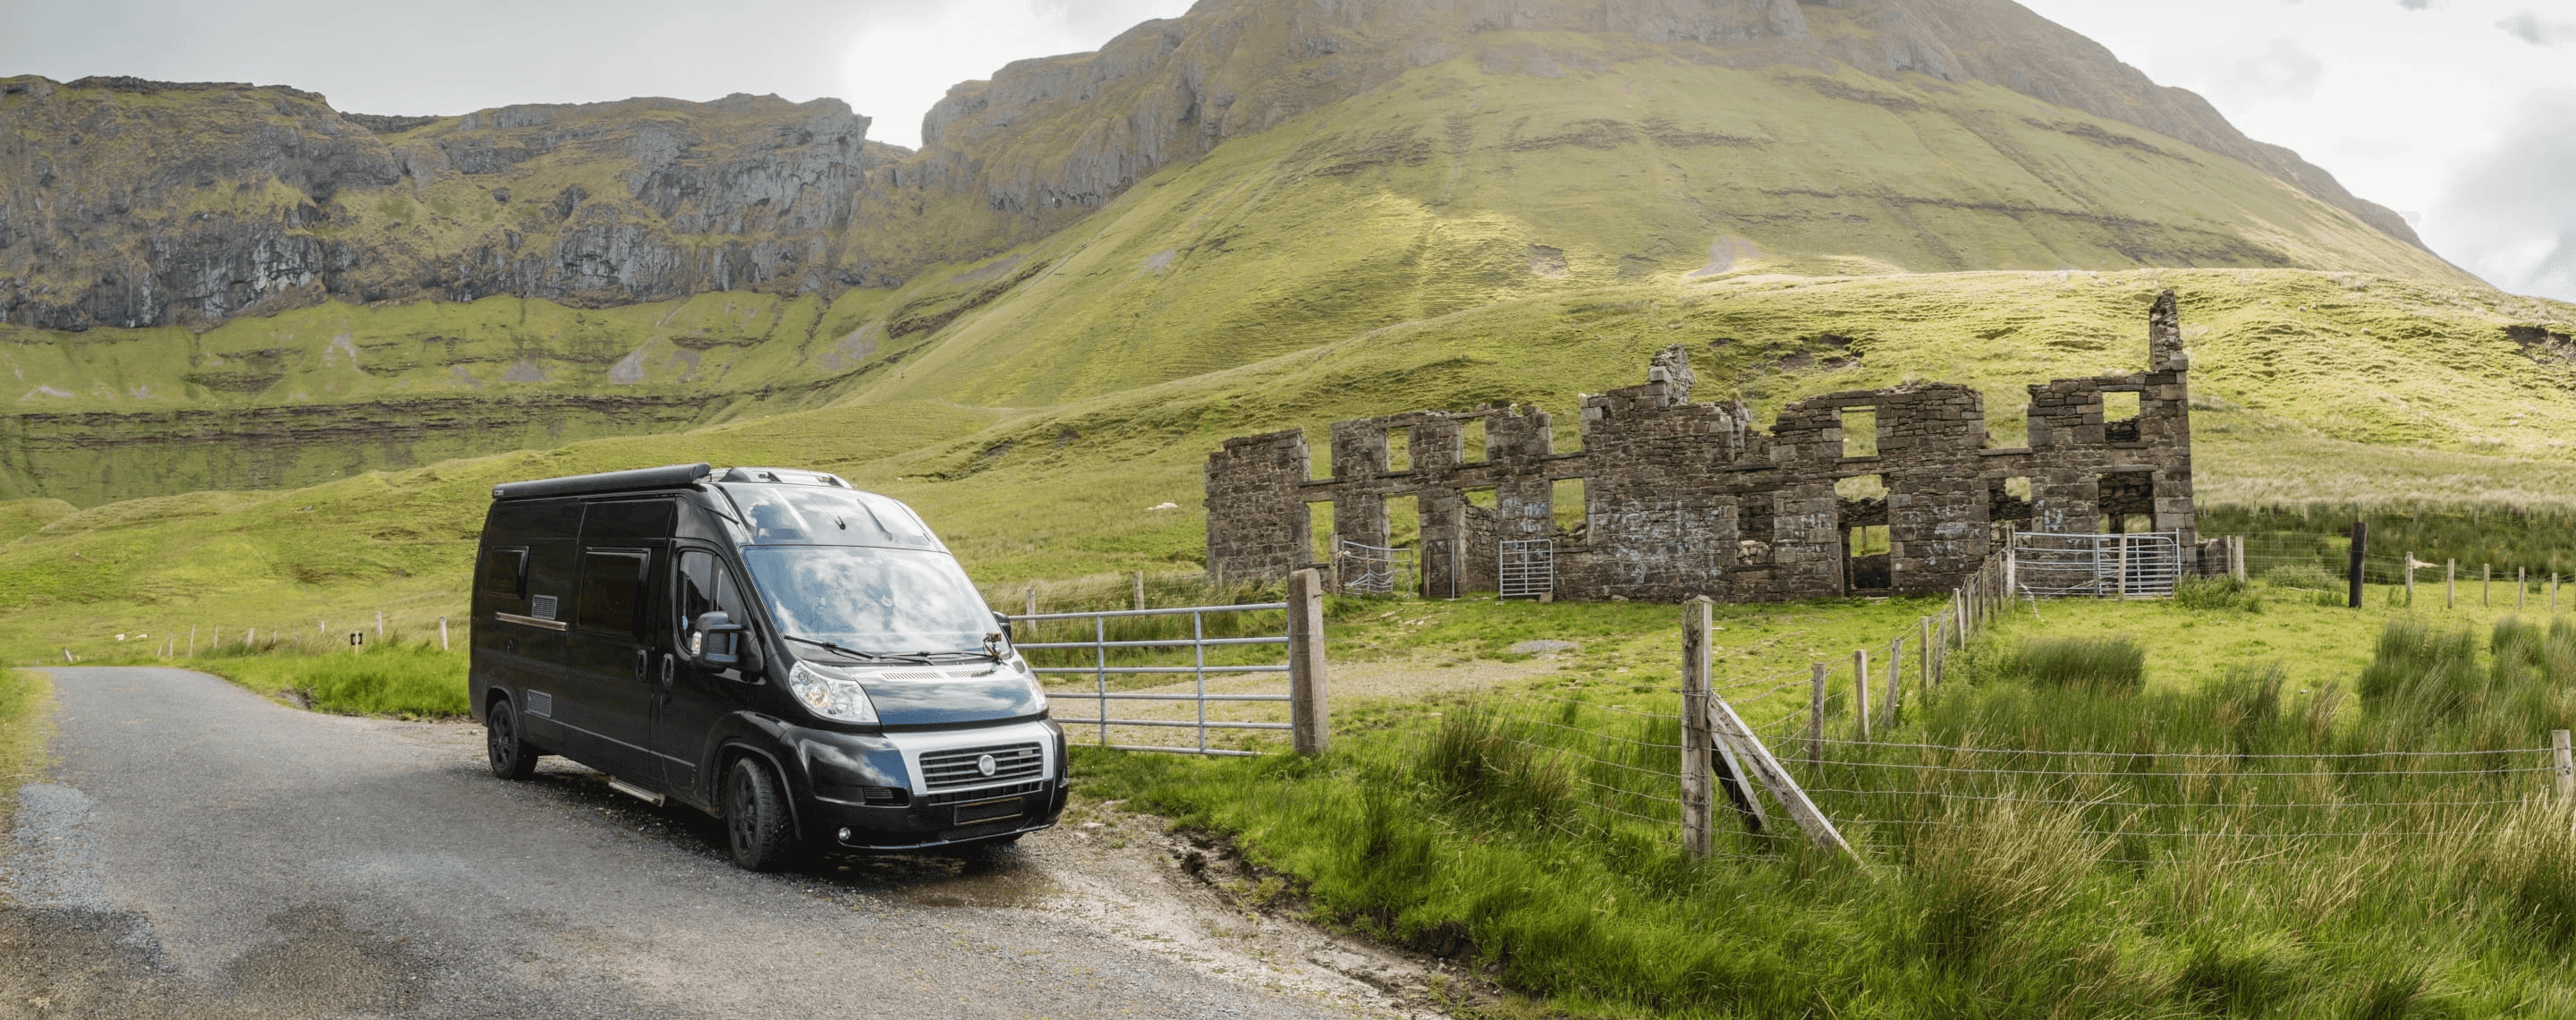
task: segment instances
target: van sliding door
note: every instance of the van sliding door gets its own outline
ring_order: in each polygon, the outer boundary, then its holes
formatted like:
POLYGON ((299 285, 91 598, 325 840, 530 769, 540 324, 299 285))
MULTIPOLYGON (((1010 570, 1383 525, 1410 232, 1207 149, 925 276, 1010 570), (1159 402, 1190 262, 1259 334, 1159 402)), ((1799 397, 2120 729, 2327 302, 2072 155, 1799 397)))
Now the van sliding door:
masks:
POLYGON ((643 787, 659 787, 660 769, 651 750, 652 672, 660 645, 650 628, 657 570, 664 570, 675 507, 670 499, 599 501, 588 506, 583 525, 578 586, 568 638, 564 695, 557 699, 557 718, 569 729, 578 729, 592 754, 582 756, 587 763, 643 787))

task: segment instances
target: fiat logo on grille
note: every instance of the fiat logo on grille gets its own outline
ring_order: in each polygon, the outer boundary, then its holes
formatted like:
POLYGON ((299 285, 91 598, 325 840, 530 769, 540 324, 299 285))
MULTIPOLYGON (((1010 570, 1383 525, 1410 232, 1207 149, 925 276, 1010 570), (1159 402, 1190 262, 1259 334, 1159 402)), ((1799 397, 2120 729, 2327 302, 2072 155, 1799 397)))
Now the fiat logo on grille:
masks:
POLYGON ((982 776, 989 777, 993 776, 997 770, 997 763, 994 757, 988 753, 979 757, 975 765, 982 776))

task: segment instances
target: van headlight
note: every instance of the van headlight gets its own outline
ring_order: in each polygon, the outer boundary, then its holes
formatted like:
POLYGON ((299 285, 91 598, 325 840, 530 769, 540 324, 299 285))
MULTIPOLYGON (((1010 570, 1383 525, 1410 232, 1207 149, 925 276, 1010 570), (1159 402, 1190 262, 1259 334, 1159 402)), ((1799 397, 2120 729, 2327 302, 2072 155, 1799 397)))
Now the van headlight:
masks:
POLYGON ((798 660, 791 669, 788 678, 791 691, 808 710, 824 718, 853 723, 875 724, 879 718, 864 688, 854 679, 798 660))

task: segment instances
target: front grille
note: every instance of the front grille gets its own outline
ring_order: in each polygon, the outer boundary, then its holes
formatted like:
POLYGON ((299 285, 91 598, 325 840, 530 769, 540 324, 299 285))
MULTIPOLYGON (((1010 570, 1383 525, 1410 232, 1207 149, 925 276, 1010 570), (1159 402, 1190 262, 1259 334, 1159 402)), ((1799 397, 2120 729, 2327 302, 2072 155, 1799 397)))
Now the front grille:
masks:
POLYGON ((1023 795, 1044 790, 1048 785, 1045 780, 1037 780, 1004 787, 954 791, 925 795, 923 803, 929 805, 938 805, 1011 796, 1023 795))
POLYGON ((934 790, 1043 778, 1044 760, 1039 743, 1027 743, 953 749, 924 753, 920 758, 925 787, 934 790), (979 761, 985 755, 991 755, 997 768, 988 776, 981 771, 979 761))

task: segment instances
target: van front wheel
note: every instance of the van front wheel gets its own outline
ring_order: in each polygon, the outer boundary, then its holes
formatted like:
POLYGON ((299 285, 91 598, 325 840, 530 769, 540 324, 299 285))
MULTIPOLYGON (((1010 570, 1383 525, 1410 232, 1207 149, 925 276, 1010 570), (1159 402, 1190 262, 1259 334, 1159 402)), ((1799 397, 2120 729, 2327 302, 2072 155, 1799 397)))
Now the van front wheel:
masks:
POLYGON ((494 701, 486 712, 488 757, 490 770, 498 778, 515 781, 527 779, 533 775, 539 755, 537 749, 528 743, 512 702, 505 698, 494 701))
POLYGON ((753 757, 737 758, 727 777, 724 808, 731 853, 736 864, 746 869, 763 872, 779 870, 787 864, 793 848, 794 835, 784 795, 771 771, 753 757))

